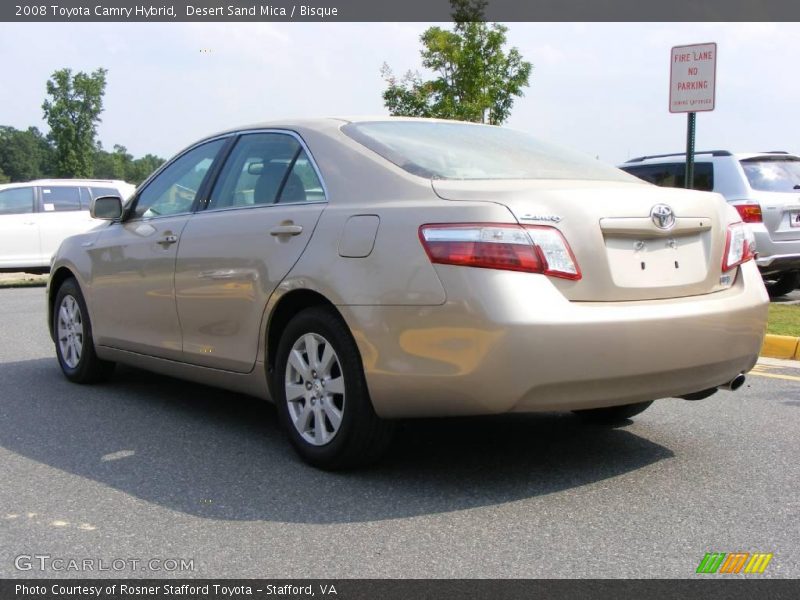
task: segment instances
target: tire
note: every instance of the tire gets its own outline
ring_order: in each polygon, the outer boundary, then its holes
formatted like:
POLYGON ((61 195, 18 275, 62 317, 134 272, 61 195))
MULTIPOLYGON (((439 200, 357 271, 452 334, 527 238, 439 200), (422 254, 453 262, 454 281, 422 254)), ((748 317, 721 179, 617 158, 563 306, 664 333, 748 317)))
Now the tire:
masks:
POLYGON ((83 384, 93 383, 107 379, 113 371, 115 363, 99 359, 95 352, 89 315, 83 295, 75 278, 68 278, 59 287, 54 303, 52 316, 56 353, 62 372, 72 382, 83 384))
POLYGON ((773 298, 783 296, 791 292, 800 285, 800 273, 795 271, 782 274, 775 279, 765 280, 765 286, 770 297, 773 298))
POLYGON ((639 414, 646 410, 654 401, 648 401, 639 403, 626 405, 606 407, 594 409, 578 410, 572 412, 583 418, 594 422, 607 423, 614 423, 623 421, 639 414))
POLYGON ((288 324, 278 344, 273 384, 280 420, 294 448, 305 461, 316 467, 327 470, 337 470, 366 465, 379 459, 389 446, 394 428, 392 423, 380 419, 375 413, 369 396, 359 352, 348 328, 338 315, 324 307, 312 307, 297 314, 288 324))

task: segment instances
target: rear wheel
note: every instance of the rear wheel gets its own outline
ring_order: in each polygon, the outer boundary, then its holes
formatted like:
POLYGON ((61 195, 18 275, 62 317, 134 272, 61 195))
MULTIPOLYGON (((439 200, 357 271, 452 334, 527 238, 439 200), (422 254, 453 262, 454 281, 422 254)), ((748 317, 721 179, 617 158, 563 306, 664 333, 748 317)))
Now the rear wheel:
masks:
POLYGON ((393 428, 391 423, 381 420, 375 413, 369 396, 357 347, 347 327, 334 312, 319 306, 301 311, 289 322, 278 345, 273 389, 276 393, 276 402, 282 423, 293 446, 306 461, 319 468, 335 470, 363 465, 377 460, 389 445, 393 428))
POLYGON ((573 412, 582 418, 596 422, 603 422, 610 423, 619 422, 628 419, 641 413, 651 405, 654 401, 648 401, 639 403, 619 406, 604 407, 595 409, 577 410, 573 412))
POLYGON ((789 272, 780 275, 773 279, 772 278, 765 280, 765 286, 770 297, 773 298, 783 296, 791 292, 800 285, 800 273, 796 272, 789 272))
POLYGON ((91 325, 84 298, 75 279, 71 277, 62 283, 56 295, 52 316, 57 358, 64 374, 69 380, 78 383, 91 383, 106 379, 114 369, 114 363, 99 359, 95 352, 91 325))

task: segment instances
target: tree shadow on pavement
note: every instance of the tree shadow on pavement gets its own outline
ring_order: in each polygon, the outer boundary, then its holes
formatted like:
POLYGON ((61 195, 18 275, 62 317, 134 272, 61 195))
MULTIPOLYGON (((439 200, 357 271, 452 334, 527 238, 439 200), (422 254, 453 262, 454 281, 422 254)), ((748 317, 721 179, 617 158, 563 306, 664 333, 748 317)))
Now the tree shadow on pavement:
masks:
POLYGON ((8 450, 48 466, 104 484, 143 500, 196 516, 218 519, 313 523, 363 522, 437 513, 494 505, 570 489, 627 473, 672 456, 671 450, 627 431, 590 425, 569 414, 553 414, 403 421, 389 453, 380 464, 355 472, 327 473, 308 467, 296 456, 279 428, 274 407, 260 400, 121 366, 109 383, 91 386, 72 385, 63 378, 54 358, 0 364, 0 444, 8 450))

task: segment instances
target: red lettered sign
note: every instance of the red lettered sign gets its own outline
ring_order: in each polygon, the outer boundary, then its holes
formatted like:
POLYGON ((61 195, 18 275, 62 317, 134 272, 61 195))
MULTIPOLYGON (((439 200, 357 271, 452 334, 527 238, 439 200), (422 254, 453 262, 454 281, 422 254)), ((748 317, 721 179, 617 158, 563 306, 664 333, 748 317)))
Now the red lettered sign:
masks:
POLYGON ((711 111, 715 108, 715 88, 717 49, 716 42, 673 47, 671 51, 670 84, 669 108, 672 113, 711 111))

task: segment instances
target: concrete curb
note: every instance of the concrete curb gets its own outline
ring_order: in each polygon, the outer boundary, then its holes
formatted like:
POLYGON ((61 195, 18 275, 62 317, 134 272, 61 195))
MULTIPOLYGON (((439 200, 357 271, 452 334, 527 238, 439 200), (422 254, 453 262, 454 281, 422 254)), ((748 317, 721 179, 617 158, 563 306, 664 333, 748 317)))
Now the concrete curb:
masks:
POLYGON ((767 334, 764 341, 760 354, 762 356, 771 358, 800 360, 800 338, 791 336, 787 336, 767 334))

